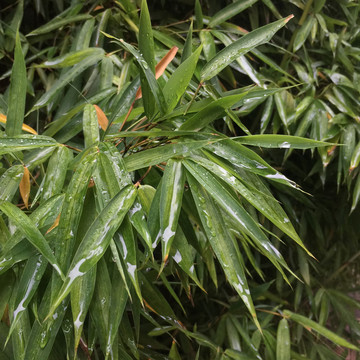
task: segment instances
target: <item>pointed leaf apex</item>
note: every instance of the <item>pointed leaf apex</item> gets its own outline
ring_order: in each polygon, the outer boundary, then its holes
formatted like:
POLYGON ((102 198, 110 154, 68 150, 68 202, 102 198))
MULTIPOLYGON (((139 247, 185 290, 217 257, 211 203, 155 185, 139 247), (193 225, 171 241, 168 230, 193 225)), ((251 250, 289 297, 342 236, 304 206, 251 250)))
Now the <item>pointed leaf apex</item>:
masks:
POLYGON ((294 15, 292 14, 290 15, 286 18, 285 19, 285 23, 286 23, 294 17, 294 15))

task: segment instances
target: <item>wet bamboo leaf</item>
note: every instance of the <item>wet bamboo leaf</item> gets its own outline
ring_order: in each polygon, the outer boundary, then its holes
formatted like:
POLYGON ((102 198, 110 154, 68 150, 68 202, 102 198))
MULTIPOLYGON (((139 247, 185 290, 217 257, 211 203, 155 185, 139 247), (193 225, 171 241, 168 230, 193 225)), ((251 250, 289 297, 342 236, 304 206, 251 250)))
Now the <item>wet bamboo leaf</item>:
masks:
POLYGON ((62 27, 67 24, 86 20, 93 18, 90 15, 86 14, 79 14, 81 15, 69 16, 61 17, 59 16, 54 19, 47 24, 43 25, 29 33, 27 36, 33 36, 37 35, 46 34, 52 31, 62 27))
POLYGON ((291 358, 291 350, 290 333, 287 319, 283 318, 279 323, 277 331, 277 341, 276 356, 277 360, 290 360, 291 358))
POLYGON ((87 104, 84 108, 83 117, 83 126, 84 138, 85 148, 87 148, 95 143, 96 143, 100 140, 99 134, 99 130, 97 114, 95 107, 91 104, 87 104))
POLYGON ((71 160, 72 160, 72 153, 70 149, 64 146, 59 146, 52 155, 49 161, 42 190, 42 199, 47 200, 55 195, 59 194, 62 190, 65 180, 67 170, 71 160))
POLYGON ((233 196, 210 172, 193 162, 189 161, 183 161, 186 168, 204 187, 229 216, 233 219, 240 231, 244 232, 250 236, 263 254, 276 266, 279 271, 283 274, 280 264, 289 270, 282 256, 276 248, 267 238, 253 218, 249 215, 239 202, 233 196))
POLYGON ((109 318, 109 324, 107 341, 106 348, 106 357, 111 351, 111 347, 115 340, 117 335, 119 326, 128 300, 128 297, 125 285, 120 275, 116 268, 112 277, 112 287, 110 308, 111 314, 109 318), (112 309, 117 309, 113 314, 112 309))
POLYGON ((122 39, 120 39, 120 45, 126 50, 134 56, 138 63, 141 69, 145 75, 149 86, 151 90, 160 111, 164 115, 166 107, 165 104, 164 95, 160 87, 157 82, 154 74, 150 68, 146 61, 140 53, 131 45, 127 43, 122 39))
POLYGON ((294 52, 298 51, 305 42, 308 37, 313 26, 316 21, 314 17, 312 15, 307 17, 305 21, 302 25, 297 32, 294 40, 293 49, 294 52))
POLYGON ((351 213, 355 209, 358 204, 360 200, 360 177, 358 174, 355 185, 353 192, 353 196, 352 201, 351 213))
POLYGON ((164 96, 166 105, 166 113, 170 113, 175 107, 186 90, 193 75, 195 70, 198 59, 202 50, 201 45, 197 50, 178 67, 173 73, 165 85, 163 89, 164 96))
POLYGON ((208 80, 216 75, 239 56, 244 54, 258 46, 269 42, 273 35, 285 25, 294 15, 291 15, 287 17, 257 29, 243 36, 243 37, 222 50, 204 66, 201 72, 201 77, 202 81, 208 80))
POLYGON ((69 52, 65 55, 46 61, 39 65, 39 67, 50 68, 61 68, 73 66, 77 64, 83 60, 89 57, 96 56, 103 56, 104 52, 102 48, 87 48, 79 51, 69 52))
POLYGON ((321 146, 328 146, 332 144, 325 142, 294 136, 282 135, 266 135, 256 135, 244 136, 233 138, 235 141, 245 145, 256 146, 270 148, 277 148, 286 149, 290 148, 299 149, 310 149, 315 148, 321 146))
POLYGON ((196 23, 196 27, 197 29, 201 29, 203 26, 203 15, 201 5, 199 0, 195 0, 195 11, 196 23))
POLYGON ((124 159, 126 167, 129 172, 139 169, 158 164, 162 162, 166 161, 172 157, 177 156, 184 156, 190 153, 195 150, 207 145, 210 142, 207 140, 201 140, 199 141, 188 141, 185 143, 176 143, 165 145, 155 148, 133 154, 129 156, 124 159))
POLYGON ((234 247, 234 243, 229 236, 224 220, 218 208, 209 195, 190 173, 187 177, 198 211, 201 221, 211 245, 226 275, 228 280, 238 293, 240 297, 243 301, 251 314, 258 328, 260 328, 248 286, 244 271, 244 264, 242 259, 235 255, 240 253, 234 247))
POLYGON ((0 178, 0 186, 1 190, 0 195, 0 200, 11 201, 18 189, 24 173, 24 167, 21 165, 14 165, 4 172, 0 178))
MULTIPOLYGON (((150 16, 146 0, 143 0, 141 4, 140 24, 139 29, 139 51, 143 56, 151 71, 155 74, 155 66, 154 43, 150 16)), ((155 108, 155 101, 154 96, 151 92, 151 89, 146 79, 146 75, 140 72, 142 95, 145 112, 150 120, 154 114, 155 108)))
POLYGON ((36 110, 48 104, 64 87, 68 85, 69 82, 73 81, 76 77, 87 69, 91 66, 99 62, 104 56, 104 52, 103 51, 86 58, 75 65, 65 72, 59 77, 48 91, 44 93, 44 94, 41 98, 37 100, 31 111, 36 110))
POLYGON ((34 149, 48 147, 55 147, 59 144, 55 140, 49 137, 40 135, 18 135, 11 137, 4 137, 0 138, 0 155, 18 151, 21 151, 34 149))
POLYGON ((41 233, 36 227, 29 217, 27 216, 19 209, 14 205, 8 202, 0 202, 0 209, 16 224, 18 228, 28 240, 34 246, 39 250, 54 268, 59 275, 64 279, 64 276, 54 255, 51 249, 46 240, 41 233))
POLYGON ((136 189, 130 185, 120 191, 101 212, 89 229, 75 254, 71 264, 64 283, 51 308, 49 316, 53 313, 70 291, 74 281, 88 271, 97 263, 104 253, 108 246, 112 237, 136 198, 136 189))
POLYGON ((326 328, 320 325, 314 321, 306 317, 299 314, 294 313, 288 310, 284 310, 284 315, 289 317, 289 319, 294 321, 298 323, 310 331, 311 330, 315 331, 321 335, 327 338, 331 341, 340 346, 359 351, 359 348, 349 342, 326 328))
POLYGON ((206 60, 209 61, 216 55, 216 51, 215 42, 211 32, 204 30, 203 30, 199 32, 199 37, 201 41, 204 55, 206 60))
POLYGON ((229 5, 223 8, 219 11, 213 16, 211 18, 209 22, 208 27, 214 27, 222 23, 235 16, 246 9, 250 7, 258 1, 256 0, 247 0, 243 1, 236 1, 229 5))
POLYGON ((193 51, 192 52, 193 30, 193 21, 191 21, 191 23, 189 27, 184 45, 182 54, 181 59, 181 63, 183 63, 186 59, 190 57, 193 51))
POLYGON ((73 288, 71 292, 71 309, 73 318, 74 330, 74 346, 75 354, 78 347, 80 340, 84 324, 92 298, 95 286, 96 274, 96 266, 92 267, 85 275, 77 279, 74 283, 73 288))
POLYGON ((26 96, 27 80, 26 67, 24 57, 21 46, 19 33, 17 31, 15 45, 14 61, 12 69, 10 81, 9 98, 6 128, 6 134, 9 136, 15 136, 21 134, 24 117, 26 96))
POLYGON ((200 130, 207 125, 213 121, 224 115, 226 109, 228 109, 232 107, 236 104, 243 98, 248 94, 246 92, 241 94, 227 96, 216 100, 212 102, 207 106, 203 109, 198 112, 187 120, 181 125, 180 130, 185 131, 196 131, 200 130))
POLYGON ((160 227, 161 233, 162 255, 162 260, 164 264, 167 260, 175 234, 180 213, 185 180, 184 171, 180 160, 170 159, 167 164, 164 173, 161 190, 160 205, 159 212, 160 210, 160 227))

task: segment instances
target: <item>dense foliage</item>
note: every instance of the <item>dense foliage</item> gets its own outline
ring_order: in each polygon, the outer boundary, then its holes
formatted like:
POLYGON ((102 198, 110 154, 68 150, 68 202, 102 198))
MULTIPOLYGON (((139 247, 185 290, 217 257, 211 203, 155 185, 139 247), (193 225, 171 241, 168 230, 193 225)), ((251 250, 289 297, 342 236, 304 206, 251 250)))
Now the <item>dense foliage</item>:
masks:
POLYGON ((87 1, 75 0, 2 0, 0 12, 0 312, 0 359, 278 359, 336 359, 357 356, 360 328, 357 318, 360 277, 359 261, 360 137, 360 46, 359 2, 347 0, 158 0, 87 1))

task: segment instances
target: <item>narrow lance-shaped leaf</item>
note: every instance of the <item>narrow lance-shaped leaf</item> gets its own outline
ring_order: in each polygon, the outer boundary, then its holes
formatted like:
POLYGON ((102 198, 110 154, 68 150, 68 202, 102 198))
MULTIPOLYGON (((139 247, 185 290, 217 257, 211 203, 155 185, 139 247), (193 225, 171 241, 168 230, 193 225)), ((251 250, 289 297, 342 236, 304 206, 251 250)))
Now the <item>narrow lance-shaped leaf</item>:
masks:
POLYGON ((87 148, 93 144, 99 141, 100 137, 99 136, 99 131, 97 115, 96 109, 92 104, 88 104, 84 106, 83 117, 83 128, 85 148, 87 148))
POLYGON ((271 242, 267 238, 253 218, 246 211, 242 206, 216 178, 208 171, 194 162, 186 160, 183 163, 188 171, 199 181, 203 184, 204 187, 229 216, 235 221, 239 230, 244 232, 251 237, 258 248, 276 267, 283 275, 285 277, 280 264, 289 270, 287 265, 281 254, 271 242))
POLYGON ((288 317, 292 320, 298 323, 307 329, 313 330, 323 336, 327 338, 331 341, 340 346, 359 351, 360 349, 343 338, 324 327, 320 325, 314 321, 306 317, 299 314, 294 313, 288 310, 284 310, 284 315, 288 317))
POLYGON ((46 147, 54 147, 59 144, 52 138, 46 136, 38 135, 18 135, 11 137, 4 137, 0 138, 0 155, 18 151, 22 151, 46 147))
POLYGON ((59 146, 51 156, 48 165, 42 190, 42 199, 47 200, 53 196, 58 194, 62 192, 63 187, 65 180, 68 167, 72 158, 72 151, 68 148, 64 146, 59 146))
POLYGON ((291 350, 290 333, 287 319, 283 318, 279 323, 277 331, 276 355, 276 359, 279 360, 290 360, 291 358, 291 350))
POLYGON ((22 127, 24 118, 26 95, 27 81, 25 61, 21 47, 19 31, 16 34, 14 61, 11 74, 10 82, 9 99, 7 119, 6 126, 6 133, 8 136, 12 136, 21 134, 22 127))
POLYGON ((70 291, 73 284, 76 279, 83 275, 95 265, 103 255, 107 248, 116 230, 120 225, 124 217, 132 205, 136 197, 136 189, 131 184, 120 191, 101 212, 89 229, 75 254, 71 264, 64 283, 52 306, 48 317, 51 316, 62 301, 70 291))
POLYGON ((24 172, 23 176, 19 185, 20 194, 23 200, 25 207, 28 208, 28 205, 30 193, 30 173, 27 167, 25 165, 24 168, 24 172))
POLYGON ((249 51, 260 45, 267 43, 277 31, 283 27, 293 16, 293 15, 288 16, 288 17, 269 24, 259 28, 245 35, 240 39, 230 45, 222 50, 204 66, 201 72, 201 80, 204 81, 208 80, 218 74, 223 69, 241 55, 243 55, 249 51))
POLYGON ((251 6, 259 0, 245 0, 243 1, 236 1, 229 5, 223 8, 219 11, 213 16, 212 17, 209 22, 208 27, 213 27, 222 23, 231 18, 235 16, 244 10, 251 6))
POLYGON ((1 188, 0 196, 0 200, 11 201, 13 197, 17 191, 20 183, 22 179, 24 172, 24 167, 21 165, 14 165, 4 172, 0 178, 0 190, 1 188))
POLYGON ((187 179, 196 204, 201 221, 207 236, 212 247, 226 275, 228 280, 238 293, 240 297, 243 301, 251 314, 258 328, 260 328, 260 324, 258 323, 255 310, 248 286, 244 271, 244 267, 243 260, 235 255, 240 253, 234 247, 234 243, 230 237, 221 213, 212 199, 209 195, 191 174, 187 174, 187 179))
POLYGON ((106 131, 107 128, 109 123, 108 119, 106 115, 103 111, 98 105, 94 105, 95 111, 96 109, 97 120, 99 125, 102 129, 102 130, 106 131))
MULTIPOLYGON (((155 73, 155 66, 154 43, 151 22, 150 16, 146 0, 143 0, 141 4, 141 9, 139 31, 139 51, 143 56, 149 67, 152 72, 155 73)), ((151 93, 150 87, 146 79, 146 75, 141 72, 140 74, 142 93, 143 97, 143 101, 145 112, 150 120, 155 110, 155 103, 154 94, 151 93)))
POLYGON ((187 88, 192 77, 194 73, 198 59, 202 50, 202 45, 197 50, 178 67, 171 76, 165 85, 163 91, 165 99, 166 107, 166 112, 169 113, 174 109, 177 104, 187 88))
POLYGON ((36 227, 29 217, 14 205, 8 202, 0 202, 0 208, 14 223, 18 228, 24 235, 44 256, 54 268, 59 275, 64 279, 64 276, 54 255, 51 249, 46 240, 41 233, 36 227))
POLYGON ((183 49, 182 55, 181 58, 181 63, 183 63, 187 58, 191 56, 192 52, 192 47, 193 25, 193 21, 191 21, 187 34, 183 49))
POLYGON ((171 159, 168 162, 165 169, 162 182, 160 202, 160 228, 161 232, 162 254, 163 265, 167 260, 170 250, 176 231, 181 208, 185 179, 184 170, 180 160, 171 159))

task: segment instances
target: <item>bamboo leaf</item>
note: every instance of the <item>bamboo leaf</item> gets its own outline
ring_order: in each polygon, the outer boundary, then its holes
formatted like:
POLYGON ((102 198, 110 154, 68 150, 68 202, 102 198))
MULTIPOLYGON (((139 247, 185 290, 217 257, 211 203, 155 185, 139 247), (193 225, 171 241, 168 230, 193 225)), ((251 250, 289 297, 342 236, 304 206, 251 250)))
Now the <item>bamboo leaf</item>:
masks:
POLYGON ((51 307, 48 317, 52 315, 56 309, 68 294, 75 280, 85 274, 97 263, 104 253, 108 246, 112 237, 136 198, 136 189, 130 185, 120 191, 101 212, 89 229, 75 254, 62 287, 51 307))
POLYGON ((26 67, 20 41, 20 36, 18 31, 16 37, 14 59, 11 75, 10 81, 9 100, 7 116, 6 127, 6 134, 9 136, 15 136, 21 134, 24 117, 26 96, 27 80, 26 67))
POLYGON ((208 80, 215 76, 223 69, 238 57, 244 54, 258 46, 269 42, 273 35, 287 23, 294 15, 291 15, 287 17, 259 28, 243 36, 243 37, 217 53, 217 55, 206 64, 201 71, 201 80, 204 81, 208 80))
POLYGON ((234 243, 230 238, 220 211, 210 197, 199 184, 192 175, 187 175, 187 179, 189 183, 198 211, 201 221, 211 245, 226 275, 228 280, 238 293, 248 309, 259 329, 261 325, 258 323, 255 310, 248 286, 244 271, 244 264, 242 259, 235 255, 240 253, 234 247, 234 243))
POLYGON ((325 142, 295 136, 281 135, 266 135, 256 135, 244 136, 233 138, 235 141, 245 145, 256 146, 270 148, 276 148, 287 149, 291 148, 298 149, 310 149, 315 148, 321 146, 328 146, 333 144, 325 142))
POLYGON ((209 22, 208 27, 214 27, 222 23, 235 16, 246 9, 250 7, 258 1, 256 0, 249 0, 241 1, 243 0, 239 1, 236 1, 229 5, 223 8, 214 15, 211 18, 209 22))
POLYGON ((164 173, 161 190, 160 205, 159 212, 160 210, 160 226, 162 250, 162 256, 163 266, 167 260, 176 231, 177 226, 180 213, 185 179, 184 171, 180 160, 170 159, 167 164, 164 173))
POLYGON ((48 147, 55 147, 59 144, 54 139, 46 136, 40 135, 19 135, 11 137, 0 137, 0 154, 5 154, 18 151, 21 151, 34 149, 48 147))
POLYGON ((283 318, 279 323, 277 331, 277 338, 276 359, 279 360, 290 360, 291 358, 291 350, 290 333, 287 319, 283 318))
MULTIPOLYGON (((155 74, 155 66, 154 43, 151 22, 149 11, 147 5, 147 1, 143 0, 141 4, 140 24, 139 29, 139 51, 143 56, 151 71, 155 74)), ((154 114, 155 108, 155 101, 154 96, 151 92, 151 89, 146 79, 146 75, 144 73, 140 73, 141 84, 143 101, 144 105, 145 112, 150 120, 154 114)))
POLYGON ((14 205, 8 202, 0 202, 0 209, 16 224, 18 228, 33 246, 37 248, 44 256, 54 268, 59 275, 64 279, 64 276, 50 246, 48 244, 46 240, 41 233, 36 227, 32 221, 19 209, 14 205))
POLYGON ((164 87, 163 90, 166 106, 166 113, 170 113, 175 107, 186 90, 193 75, 202 49, 201 45, 199 48, 176 69, 167 82, 164 87))
POLYGON ((97 111, 94 105, 90 104, 86 104, 84 108, 83 115, 83 124, 84 142, 85 148, 87 148, 100 140, 99 131, 99 119, 97 115, 97 111))
POLYGON ((11 201, 17 190, 22 179, 24 172, 24 167, 21 165, 14 165, 4 172, 0 178, 0 186, 1 190, 0 195, 0 200, 9 201, 11 201))
POLYGON ((299 314, 294 313, 288 310, 284 310, 284 315, 288 317, 292 320, 298 323, 310 331, 313 330, 338 345, 341 346, 358 351, 360 349, 354 345, 350 343, 346 340, 312 320, 306 317, 299 314))

